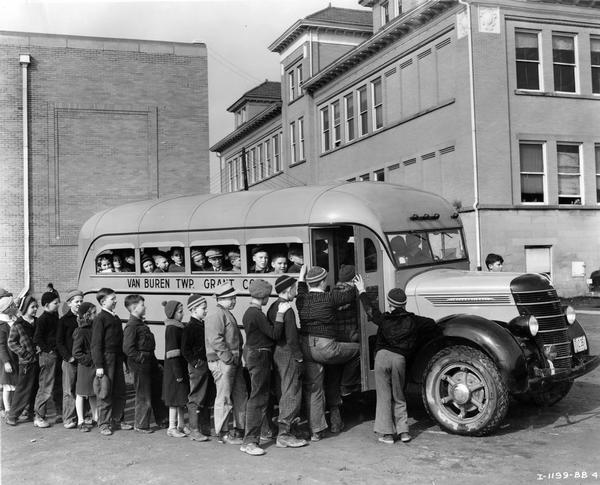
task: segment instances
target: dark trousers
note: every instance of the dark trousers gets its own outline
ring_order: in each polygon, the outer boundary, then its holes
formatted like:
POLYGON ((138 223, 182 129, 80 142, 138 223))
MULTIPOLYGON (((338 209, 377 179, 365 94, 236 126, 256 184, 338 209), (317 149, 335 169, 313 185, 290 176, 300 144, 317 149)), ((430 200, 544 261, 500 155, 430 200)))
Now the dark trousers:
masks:
POLYGON ((76 391, 77 366, 77 362, 71 363, 62 360, 62 386, 63 398, 62 403, 63 419, 64 423, 77 422, 77 417, 75 405, 76 391))
POLYGON ((297 362, 292 353, 287 345, 283 346, 277 345, 274 352, 273 359, 279 376, 281 395, 279 402, 279 414, 278 418, 279 430, 279 435, 290 433, 290 429, 293 421, 299 414, 302 401, 302 384, 301 377, 302 363, 297 362))
POLYGON ((19 364, 19 371, 18 378, 10 409, 8 413, 9 418, 16 420, 27 407, 31 414, 38 384, 39 370, 39 366, 37 362, 26 364, 19 364))
POLYGON ((97 398, 98 416, 98 426, 110 425, 112 420, 117 421, 121 421, 124 413, 126 394, 123 365, 123 358, 121 354, 109 353, 104 353, 104 373, 108 376, 111 388, 110 392, 106 399, 97 398))
POLYGON ((135 394, 135 410, 134 427, 141 429, 146 429, 150 427, 150 421, 151 411, 154 415, 155 421, 158 425, 166 418, 168 412, 161 398, 162 386, 162 372, 155 357, 150 357, 142 364, 130 361, 129 366, 133 373, 135 394))
POLYGON ((39 355, 39 385, 35 400, 35 413, 37 417, 45 419, 47 412, 47 405, 48 401, 52 396, 54 404, 57 417, 62 417, 62 382, 61 361, 56 352, 41 352, 39 355))
POLYGON ((188 369, 190 384, 190 392, 188 396, 188 403, 187 405, 190 428, 199 430, 204 434, 210 434, 210 412, 209 395, 213 394, 214 384, 212 381, 212 375, 209 370, 207 361, 202 361, 195 367, 188 364, 188 369))
POLYGON ((246 420, 244 444, 254 443, 259 444, 263 419, 264 419, 270 395, 271 372, 272 352, 269 350, 262 350, 248 349, 246 355, 246 361, 248 370, 250 375, 251 387, 250 397, 247 402, 246 411, 246 420))

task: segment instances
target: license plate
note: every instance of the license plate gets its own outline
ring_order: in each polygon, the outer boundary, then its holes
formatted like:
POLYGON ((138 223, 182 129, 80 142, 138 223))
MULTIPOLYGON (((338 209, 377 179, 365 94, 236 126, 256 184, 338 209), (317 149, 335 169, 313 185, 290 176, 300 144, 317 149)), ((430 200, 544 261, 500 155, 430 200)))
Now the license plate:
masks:
POLYGON ((586 338, 585 336, 580 336, 573 339, 573 344, 575 353, 584 351, 588 349, 586 338))

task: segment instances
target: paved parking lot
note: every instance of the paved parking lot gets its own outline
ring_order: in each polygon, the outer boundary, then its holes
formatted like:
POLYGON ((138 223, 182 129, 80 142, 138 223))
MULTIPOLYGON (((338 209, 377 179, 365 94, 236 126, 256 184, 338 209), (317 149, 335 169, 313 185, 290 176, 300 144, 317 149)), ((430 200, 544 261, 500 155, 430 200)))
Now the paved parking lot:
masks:
MULTIPOLYGON (((271 442, 264 457, 251 457, 240 452, 238 447, 218 444, 214 438, 206 444, 170 438, 162 431, 147 435, 121 431, 108 438, 102 437, 95 430, 85 434, 58 426, 43 430, 36 429, 29 423, 13 428, 4 425, 0 426, 2 484, 92 484, 103 483, 136 484, 243 483, 266 484, 367 483, 438 484, 526 484, 539 482, 600 483, 600 461, 597 456, 600 443, 600 368, 576 382, 570 394, 556 406, 544 409, 518 404, 511 405, 508 417, 499 431, 491 437, 473 438, 449 435, 428 418, 419 400, 411 400, 409 410, 413 441, 408 444, 385 445, 378 442, 372 431, 374 406, 367 395, 363 405, 355 403, 346 410, 348 429, 340 435, 294 450, 277 448, 271 442)), ((587 330, 593 351, 600 352, 600 315, 580 315, 580 320, 587 330)), ((128 417, 133 411, 129 400, 128 417)))

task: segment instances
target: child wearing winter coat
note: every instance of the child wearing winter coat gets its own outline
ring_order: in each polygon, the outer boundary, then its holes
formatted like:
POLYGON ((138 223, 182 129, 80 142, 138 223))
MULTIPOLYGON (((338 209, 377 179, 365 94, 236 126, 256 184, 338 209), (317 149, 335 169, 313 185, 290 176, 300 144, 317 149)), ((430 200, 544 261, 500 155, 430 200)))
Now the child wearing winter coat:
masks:
POLYGON ((0 289, 0 384, 3 390, 3 399, 4 411, 9 412, 13 395, 17 381, 18 367, 18 359, 16 355, 8 346, 8 341, 10 330, 16 320, 17 308, 12 297, 12 294, 3 289, 0 289))

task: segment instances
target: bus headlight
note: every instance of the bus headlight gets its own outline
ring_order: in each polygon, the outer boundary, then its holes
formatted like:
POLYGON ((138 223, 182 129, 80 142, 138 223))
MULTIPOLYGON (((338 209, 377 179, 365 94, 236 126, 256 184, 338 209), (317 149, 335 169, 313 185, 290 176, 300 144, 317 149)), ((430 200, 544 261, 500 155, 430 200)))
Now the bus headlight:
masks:
POLYGON ((566 317, 568 324, 571 325, 576 322, 576 313, 575 309, 571 306, 570 305, 565 308, 564 313, 566 317))
POLYGON ((511 320, 508 324, 508 329, 512 332, 520 336, 527 337, 534 337, 538 334, 539 326, 537 319, 532 315, 521 315, 511 320))

